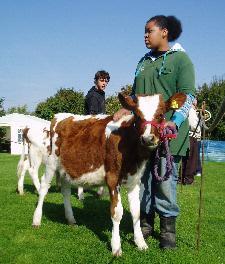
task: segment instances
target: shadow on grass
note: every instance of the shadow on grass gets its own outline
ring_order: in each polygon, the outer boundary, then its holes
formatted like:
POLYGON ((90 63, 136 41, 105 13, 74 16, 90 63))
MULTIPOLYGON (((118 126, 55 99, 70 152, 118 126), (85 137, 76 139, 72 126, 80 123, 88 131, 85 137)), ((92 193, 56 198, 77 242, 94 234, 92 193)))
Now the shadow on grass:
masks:
MULTIPOLYGON (((24 192, 26 193, 37 194, 37 191, 34 185, 32 184, 24 184, 24 192)), ((51 185, 50 189, 49 189, 48 193, 60 193, 61 195, 61 189, 55 185, 51 185)), ((99 196, 97 192, 97 191, 91 189, 88 189, 84 190, 84 193, 88 193, 97 198, 99 198, 99 196)), ((74 190, 72 191, 73 195, 75 195, 76 198, 78 198, 78 188, 73 188, 74 190)), ((18 190, 16 189, 15 189, 16 191, 18 190)))
MULTIPOLYGON (((97 192, 97 191, 94 190, 90 188, 88 189, 84 189, 83 192, 86 193, 90 194, 91 195, 96 198, 99 198, 99 196, 97 192)), ((73 188, 72 195, 74 195, 78 200, 78 188, 74 187, 76 188, 73 188)))
MULTIPOLYGON (((108 230, 111 234, 112 224, 110 212, 110 203, 109 201, 90 196, 91 197, 86 197, 83 201, 83 208, 73 208, 74 215, 78 226, 84 226, 93 232, 99 239, 107 244, 109 249, 111 249, 109 237, 105 234, 108 230)), ((61 205, 47 202, 45 202, 43 209, 43 215, 53 222, 57 222, 63 224, 67 224, 64 214, 64 207, 62 203, 61 205)), ((121 240, 130 242, 128 243, 133 243, 133 235, 131 239, 127 239, 127 234, 133 233, 132 221, 130 213, 124 208, 124 212, 120 227, 121 240)))
MULTIPOLYGON (((33 194, 37 194, 37 192, 35 186, 32 184, 24 184, 24 192, 27 193, 25 192, 33 194)), ((59 192, 60 194, 60 188, 56 187, 55 185, 51 185, 51 186, 48 192, 51 193, 57 193, 59 192)))

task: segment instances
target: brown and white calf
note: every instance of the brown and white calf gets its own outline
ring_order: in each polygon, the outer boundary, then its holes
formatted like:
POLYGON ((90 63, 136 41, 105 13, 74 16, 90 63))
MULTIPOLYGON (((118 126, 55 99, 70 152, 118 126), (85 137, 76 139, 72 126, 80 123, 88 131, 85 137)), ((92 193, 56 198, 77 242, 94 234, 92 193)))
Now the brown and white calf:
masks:
POLYGON ((164 118, 164 113, 170 109, 171 101, 175 101, 178 106, 182 106, 186 97, 184 94, 177 94, 164 103, 162 96, 158 94, 149 96, 137 96, 137 100, 132 100, 131 97, 125 97, 120 94, 119 99, 123 107, 134 113, 123 117, 115 123, 112 116, 99 115, 92 117, 80 116, 80 121, 74 119, 74 117, 67 117, 62 114, 56 115, 51 124, 51 152, 47 160, 46 171, 41 181, 38 204, 33 217, 33 226, 40 226, 41 223, 43 203, 55 171, 58 169, 61 175, 61 190, 64 198, 65 216, 69 224, 74 224, 76 223, 73 213, 70 199, 71 193, 71 184, 80 185, 101 185, 104 183, 108 186, 111 203, 111 216, 113 224, 111 244, 113 255, 118 256, 122 254, 119 227, 123 212, 123 207, 121 202, 120 189, 121 184, 125 185, 128 191, 128 197, 131 214, 133 219, 134 237, 134 241, 140 250, 147 249, 148 247, 143 237, 140 226, 140 212, 139 189, 140 181, 151 152, 159 144, 159 130, 145 121, 153 121, 158 123, 162 123, 164 118))
POLYGON ((42 163, 45 164, 46 159, 48 155, 48 151, 46 147, 50 145, 50 133, 49 129, 50 125, 49 123, 49 128, 45 127, 43 128, 38 126, 36 127, 26 127, 23 131, 23 148, 21 156, 17 166, 18 186, 17 188, 20 195, 24 195, 24 178, 27 171, 28 171, 30 176, 37 191, 39 191, 40 185, 38 174, 39 168, 42 163), (25 152, 26 146, 28 149, 28 153, 26 156, 25 152))

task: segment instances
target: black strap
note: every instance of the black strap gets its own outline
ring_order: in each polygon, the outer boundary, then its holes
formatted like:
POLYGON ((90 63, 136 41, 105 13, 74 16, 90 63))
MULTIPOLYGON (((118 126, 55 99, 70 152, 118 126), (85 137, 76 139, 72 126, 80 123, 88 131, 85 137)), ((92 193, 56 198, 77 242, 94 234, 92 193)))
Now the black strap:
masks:
POLYGON ((201 116, 199 114, 199 119, 196 127, 194 133, 190 136, 193 137, 194 137, 196 133, 196 132, 201 120, 201 116))

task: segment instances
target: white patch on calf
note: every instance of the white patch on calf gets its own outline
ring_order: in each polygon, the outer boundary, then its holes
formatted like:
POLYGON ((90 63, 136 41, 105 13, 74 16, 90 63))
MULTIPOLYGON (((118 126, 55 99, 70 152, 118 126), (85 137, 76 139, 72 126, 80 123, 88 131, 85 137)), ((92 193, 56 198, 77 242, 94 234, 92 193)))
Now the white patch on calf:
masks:
POLYGON ((90 119, 95 119, 99 120, 107 118, 109 115, 101 114, 97 114, 99 115, 74 115, 74 121, 80 121, 88 119, 92 118, 90 119))
POLYGON ((88 185, 86 186, 96 185, 100 185, 104 183, 105 177, 105 169, 103 164, 102 166, 94 171, 86 173, 82 175, 78 178, 71 178, 69 174, 66 173, 66 178, 71 184, 75 185, 79 185, 83 186, 88 185))
POLYGON ((104 119, 108 117, 109 117, 109 115, 103 114, 99 114, 91 117, 99 120, 104 119))
POLYGON ((58 113, 54 115, 54 118, 57 119, 57 123, 67 118, 74 116, 74 114, 68 113, 58 113))
POLYGON ((126 115, 122 117, 122 118, 115 122, 116 121, 110 121, 107 125, 105 130, 105 134, 107 138, 109 138, 112 132, 116 130, 120 127, 123 122, 127 122, 133 118, 133 115, 126 115))
POLYGON ((103 119, 109 116, 109 115, 102 114, 94 115, 76 115, 69 113, 57 113, 59 114, 55 114, 54 118, 58 119, 57 120, 57 124, 58 123, 63 120, 70 117, 73 117, 73 121, 81 121, 92 118, 100 120, 101 119, 103 119))
MULTIPOLYGON (((152 121, 155 114, 159 105, 160 98, 158 93, 157 95, 150 96, 138 97, 138 101, 139 109, 142 113, 146 121, 152 121)), ((151 125, 147 123, 146 127, 143 137, 149 137, 149 136, 151 133, 151 125)))
POLYGON ((46 150, 45 146, 46 145, 49 145, 50 141, 49 137, 47 137, 47 133, 45 130, 43 133, 43 128, 37 127, 33 127, 32 125, 31 129, 30 127, 27 133, 27 136, 29 140, 34 146, 38 147, 40 151, 45 152, 46 152, 46 150), (44 144, 43 144, 45 141, 45 145, 44 144))

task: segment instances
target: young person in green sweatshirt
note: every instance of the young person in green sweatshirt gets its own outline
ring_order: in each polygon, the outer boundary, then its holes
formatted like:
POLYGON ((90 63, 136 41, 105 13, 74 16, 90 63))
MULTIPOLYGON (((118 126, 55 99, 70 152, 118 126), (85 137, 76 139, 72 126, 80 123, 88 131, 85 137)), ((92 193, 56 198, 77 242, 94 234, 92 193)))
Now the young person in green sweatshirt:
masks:
MULTIPOLYGON (((181 23, 176 17, 159 15, 148 20, 145 26, 145 33, 144 38, 146 47, 151 50, 143 56, 139 62, 136 71, 131 97, 140 94, 150 94, 161 93, 165 101, 175 93, 180 92, 185 93, 187 97, 185 104, 175 112, 171 111, 166 114, 167 125, 176 126, 178 133, 177 138, 170 141, 170 151, 173 156, 173 172, 169 179, 163 182, 157 182, 152 176, 153 163, 150 160, 141 180, 141 189, 140 193, 141 205, 141 224, 143 235, 146 238, 153 234, 155 213, 159 214, 160 220, 160 248, 165 249, 176 248, 176 229, 175 225, 179 210, 176 199, 176 188, 178 177, 178 166, 183 155, 184 157, 189 146, 189 127, 187 117, 193 101, 195 97, 195 78, 193 64, 181 45, 177 43, 170 47, 169 42, 175 41, 180 35, 182 31, 181 23)), ((122 116, 131 113, 125 109, 120 109, 114 116, 114 120, 118 120, 122 116)), ((166 168, 166 160, 163 154, 160 159, 161 174, 164 175, 166 168)))

